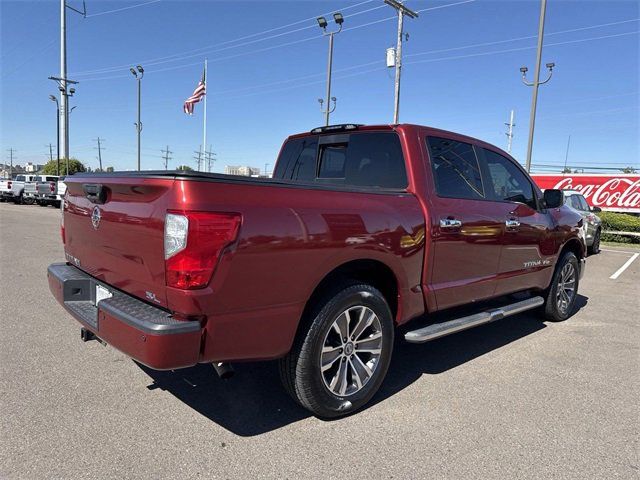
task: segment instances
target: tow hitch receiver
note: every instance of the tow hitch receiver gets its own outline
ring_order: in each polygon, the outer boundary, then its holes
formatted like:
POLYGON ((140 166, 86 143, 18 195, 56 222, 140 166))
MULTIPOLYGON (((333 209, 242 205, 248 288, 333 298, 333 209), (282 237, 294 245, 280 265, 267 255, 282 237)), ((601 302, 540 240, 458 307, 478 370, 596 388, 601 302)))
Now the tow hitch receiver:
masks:
POLYGON ((90 330, 83 328, 81 328, 81 333, 80 337, 83 342, 88 342, 93 340, 97 341, 103 345, 106 345, 106 343, 92 332, 90 330))

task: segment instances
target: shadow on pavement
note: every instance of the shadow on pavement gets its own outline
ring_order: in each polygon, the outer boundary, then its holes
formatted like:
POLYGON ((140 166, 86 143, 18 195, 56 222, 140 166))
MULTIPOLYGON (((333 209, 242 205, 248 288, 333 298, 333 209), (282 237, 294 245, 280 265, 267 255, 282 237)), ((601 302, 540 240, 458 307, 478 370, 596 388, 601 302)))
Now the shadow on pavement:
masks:
MULTIPOLYGON (((207 418, 239 436, 254 436, 280 428, 310 416, 309 412, 295 403, 285 392, 281 385, 276 362, 235 363, 236 374, 231 380, 220 380, 211 365, 203 364, 191 368, 174 371, 157 371, 138 365, 154 381, 147 388, 165 390, 207 418)), ((439 339, 425 344, 409 344, 401 340, 406 329, 419 328, 419 322, 411 322, 411 326, 398 329, 393 359, 384 384, 368 406, 384 401, 425 375, 434 375, 442 373, 545 328, 547 328, 536 311, 525 313, 439 339)), ((444 321, 448 318, 455 318, 452 313, 462 315, 466 312, 462 309, 457 312, 447 312, 430 316, 430 322, 444 321)), ((586 306, 588 298, 579 294, 576 303, 576 311, 586 306)))

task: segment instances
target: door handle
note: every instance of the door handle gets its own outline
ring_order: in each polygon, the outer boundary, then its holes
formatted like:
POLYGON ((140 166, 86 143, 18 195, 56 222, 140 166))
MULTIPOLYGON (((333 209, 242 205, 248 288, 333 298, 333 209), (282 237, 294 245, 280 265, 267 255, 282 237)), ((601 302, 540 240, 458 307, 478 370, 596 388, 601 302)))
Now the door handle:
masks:
POLYGON ((505 221, 505 223, 507 230, 512 230, 510 231, 516 230, 518 229, 520 225, 520 221, 514 218, 510 218, 505 221))
POLYGON ((459 228, 462 226, 462 221, 451 218, 446 218, 444 219, 440 219, 440 228, 444 229, 448 229, 459 228))

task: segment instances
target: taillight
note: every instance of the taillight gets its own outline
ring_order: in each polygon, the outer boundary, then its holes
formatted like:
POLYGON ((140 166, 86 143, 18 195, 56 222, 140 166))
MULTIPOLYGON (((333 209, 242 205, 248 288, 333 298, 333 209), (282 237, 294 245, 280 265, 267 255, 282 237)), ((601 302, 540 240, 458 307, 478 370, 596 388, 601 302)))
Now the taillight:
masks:
POLYGON ((61 203, 60 210, 61 208, 61 220, 60 229, 61 237, 63 245, 65 244, 65 237, 64 216, 64 211, 65 203, 66 199, 63 199, 61 203))
POLYGON ((7 183, 7 188, 10 189, 12 188, 12 183, 13 182, 9 181, 7 183))
POLYGON ((167 213, 165 220, 165 233, 164 237, 166 284, 171 287, 182 289, 197 289, 206 287, 209 282, 224 248, 235 241, 237 237, 241 220, 240 215, 229 213, 189 212, 172 211, 167 213))
POLYGON ((50 192, 53 193, 55 192, 56 184, 54 182, 50 182, 50 192))

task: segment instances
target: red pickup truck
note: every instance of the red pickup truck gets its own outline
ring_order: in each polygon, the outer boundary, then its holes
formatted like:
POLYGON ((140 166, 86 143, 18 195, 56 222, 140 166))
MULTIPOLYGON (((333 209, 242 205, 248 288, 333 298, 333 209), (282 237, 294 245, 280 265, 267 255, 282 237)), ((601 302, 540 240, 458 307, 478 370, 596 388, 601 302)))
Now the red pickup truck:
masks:
POLYGON ((174 369, 210 362, 221 376, 229 373, 229 362, 279 359, 283 385, 296 401, 322 418, 350 413, 364 405, 377 391, 389 367, 396 328, 420 316, 422 326, 413 330, 403 327, 405 341, 420 343, 537 307, 548 320, 561 321, 571 316, 586 256, 580 216, 565 205, 561 190, 541 191, 513 158, 494 146, 466 136, 417 125, 360 126, 351 124, 324 127, 289 137, 283 145, 271 180, 194 172, 159 171, 105 174, 79 174, 68 177, 61 232, 67 261, 47 268, 52 295, 81 323, 82 339, 103 341, 153 369, 174 369), (430 313, 495 298, 505 298, 500 306, 429 325, 430 313), (519 301, 507 294, 526 292, 519 301))

